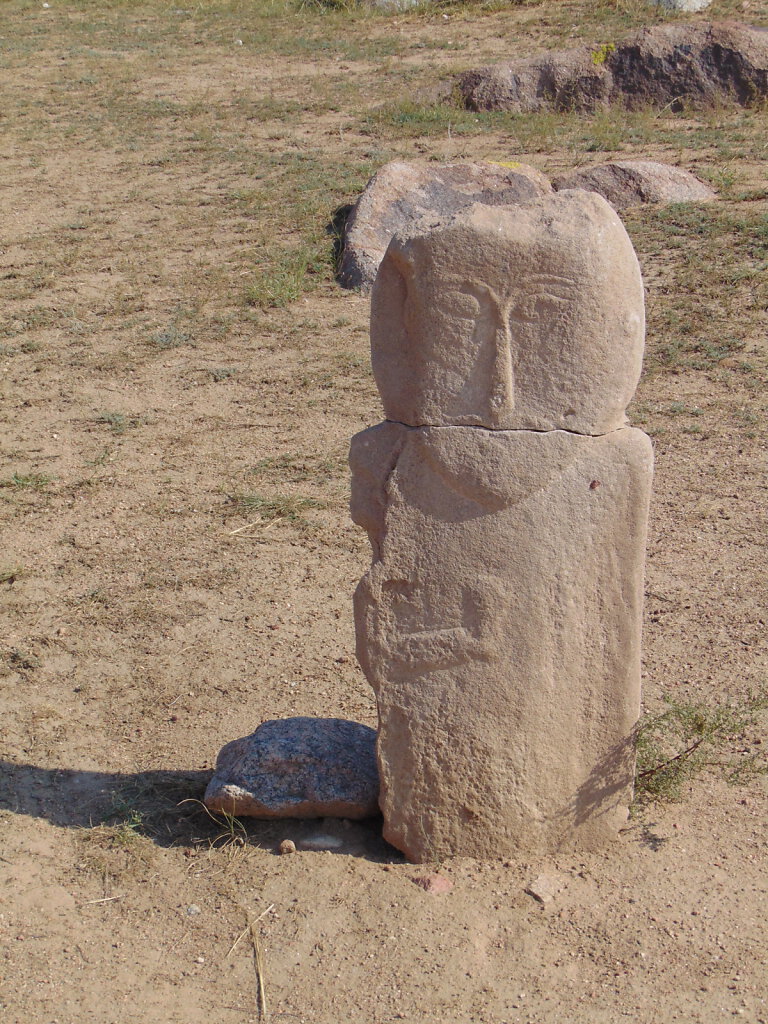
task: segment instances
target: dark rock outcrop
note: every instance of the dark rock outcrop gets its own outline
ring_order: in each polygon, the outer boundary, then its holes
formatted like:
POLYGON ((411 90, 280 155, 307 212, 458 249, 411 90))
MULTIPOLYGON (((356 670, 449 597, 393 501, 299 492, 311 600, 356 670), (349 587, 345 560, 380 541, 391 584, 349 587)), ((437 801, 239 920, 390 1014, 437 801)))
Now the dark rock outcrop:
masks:
POLYGON ((768 96, 768 30, 734 22, 706 23, 661 23, 615 44, 576 48, 464 72, 458 79, 458 89, 468 109, 528 112, 544 109, 572 110, 589 112, 618 102, 632 109, 645 107, 681 109, 686 105, 705 107, 728 101, 746 106, 768 96))

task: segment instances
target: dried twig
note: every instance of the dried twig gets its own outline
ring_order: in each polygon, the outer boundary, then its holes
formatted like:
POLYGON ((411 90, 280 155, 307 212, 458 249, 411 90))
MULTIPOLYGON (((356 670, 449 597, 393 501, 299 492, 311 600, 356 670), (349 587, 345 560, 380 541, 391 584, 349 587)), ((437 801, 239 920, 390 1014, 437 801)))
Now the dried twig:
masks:
POLYGON ((259 922, 269 913, 274 909, 274 904, 270 904, 270 906, 265 910, 255 919, 254 924, 259 922))
POLYGON ((681 96, 674 97, 663 107, 655 113, 655 119, 658 119, 676 103, 685 97, 681 96))
POLYGON ((238 534, 252 527, 260 524, 263 520, 259 519, 259 520, 246 524, 234 530, 228 532, 227 536, 233 536, 238 534))
POLYGON ((250 925, 248 924, 238 936, 230 948, 226 955, 225 959, 229 957, 234 951, 237 946, 242 939, 249 931, 250 925))
POLYGON ((265 989, 264 976, 264 968, 263 953, 258 934, 255 925, 273 908, 273 904, 254 921, 249 920, 249 927, 253 949, 254 964, 257 976, 259 1007, 259 1014, 260 1020, 267 1022, 268 1018, 265 989))
POLYGON ((661 772, 673 764, 689 757, 704 741, 704 737, 698 739, 687 748, 679 753, 675 756, 660 764, 640 772, 637 777, 640 779, 657 774, 661 772))
POLYGON ((244 910, 247 921, 246 927, 237 937, 226 955, 225 959, 231 955, 244 937, 250 933, 254 963, 257 978, 258 994, 258 1007, 260 1020, 267 1021, 267 1011, 264 974, 264 965, 263 954, 256 926, 262 919, 274 909, 274 904, 270 904, 257 918, 251 919, 249 912, 244 910))
POLYGON ((245 534, 244 531, 250 528, 264 523, 263 519, 252 522, 228 533, 227 536, 234 536, 238 535, 242 539, 259 539, 263 533, 272 528, 286 518, 285 516, 278 516, 265 525, 257 535, 245 534))

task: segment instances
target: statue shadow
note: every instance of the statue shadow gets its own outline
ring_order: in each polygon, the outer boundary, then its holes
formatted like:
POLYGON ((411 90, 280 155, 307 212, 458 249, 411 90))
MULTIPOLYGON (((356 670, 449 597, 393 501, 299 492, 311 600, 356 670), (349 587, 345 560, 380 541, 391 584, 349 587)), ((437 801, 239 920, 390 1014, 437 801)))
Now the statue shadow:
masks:
MULTIPOLYGON (((613 811, 617 805, 626 804, 629 788, 628 780, 634 780, 636 736, 632 735, 609 751, 578 790, 568 813, 573 816, 574 823, 578 826, 597 816, 613 811)), ((641 843, 654 851, 660 850, 667 840, 652 831, 655 823, 640 823, 622 828, 620 833, 631 835, 632 840, 641 843)))
POLYGON ((231 844, 250 845, 277 853, 280 842, 289 838, 299 849, 320 850, 356 856, 378 862, 402 862, 403 856, 381 838, 381 817, 361 821, 284 819, 268 821, 247 818, 237 819, 211 814, 202 804, 203 793, 213 772, 192 770, 151 770, 134 773, 116 773, 69 769, 48 769, 28 764, 0 761, 0 811, 42 819, 62 828, 81 829, 127 825, 161 847, 212 847, 231 844))
POLYGON ((353 208, 353 204, 347 204, 337 207, 333 212, 330 220, 325 227, 325 232, 332 239, 333 247, 332 259, 335 279, 339 281, 344 251, 346 225, 353 208))

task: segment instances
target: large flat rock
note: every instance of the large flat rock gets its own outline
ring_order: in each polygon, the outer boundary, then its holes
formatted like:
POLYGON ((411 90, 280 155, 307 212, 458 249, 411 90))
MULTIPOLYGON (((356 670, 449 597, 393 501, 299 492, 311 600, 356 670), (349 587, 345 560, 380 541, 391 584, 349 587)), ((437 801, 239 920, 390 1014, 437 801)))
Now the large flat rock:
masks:
POLYGON ((582 168, 554 180, 553 185, 556 190, 581 189, 602 195, 617 211, 648 203, 665 204, 684 202, 708 202, 716 197, 714 190, 684 169, 649 160, 627 160, 611 162, 588 168, 582 168))
POLYGON ((442 165, 395 161, 384 165, 371 179, 350 213, 345 228, 344 244, 339 280, 343 286, 368 291, 373 284, 382 258, 393 235, 408 233, 421 223, 429 225, 478 203, 490 206, 515 206, 551 192, 549 181, 533 168, 523 164, 505 165, 467 162, 442 165))

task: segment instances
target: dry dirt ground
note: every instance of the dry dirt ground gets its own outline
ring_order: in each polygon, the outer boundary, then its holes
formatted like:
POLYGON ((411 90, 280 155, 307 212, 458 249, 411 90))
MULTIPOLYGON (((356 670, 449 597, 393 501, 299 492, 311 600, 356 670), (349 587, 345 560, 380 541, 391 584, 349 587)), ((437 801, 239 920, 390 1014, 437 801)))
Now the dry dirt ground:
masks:
MULTIPOLYGON (((454 1024, 768 1021, 765 777, 757 772, 767 738, 760 723, 719 728, 704 771, 682 781, 680 801, 640 804, 619 841, 604 853, 526 864, 461 860, 415 868, 382 843, 379 825, 213 823, 195 802, 221 745, 270 718, 294 715, 342 716, 375 725, 375 703, 352 653, 351 594, 368 561, 367 541, 348 519, 346 453, 350 435, 382 416, 368 365, 367 300, 334 285, 329 222, 389 158, 525 160, 550 174, 620 154, 650 155, 694 170, 715 185, 721 197, 712 207, 645 210, 626 217, 648 285, 649 355, 632 416, 654 439, 657 466, 648 557, 644 678, 647 714, 659 714, 671 699, 703 729, 766 688, 766 466, 768 253, 766 109, 517 117, 466 114, 413 99, 456 69, 583 39, 604 43, 662 14, 632 0, 532 3, 493 8, 451 6, 403 15, 332 12, 268 2, 179 4, 4 0, 0 5, 0 368, 2 383, 0 490, 0 1015, 5 1024, 245 1024, 250 1021, 454 1024), (338 851, 276 855, 280 839, 334 832, 338 851), (524 889, 542 871, 558 880, 558 896, 541 906, 524 889), (436 867, 454 883, 451 892, 431 895, 412 881, 436 867)), ((768 3, 715 0, 708 13, 768 25, 768 3)), ((669 728, 661 738, 671 757, 688 742, 669 728)))

